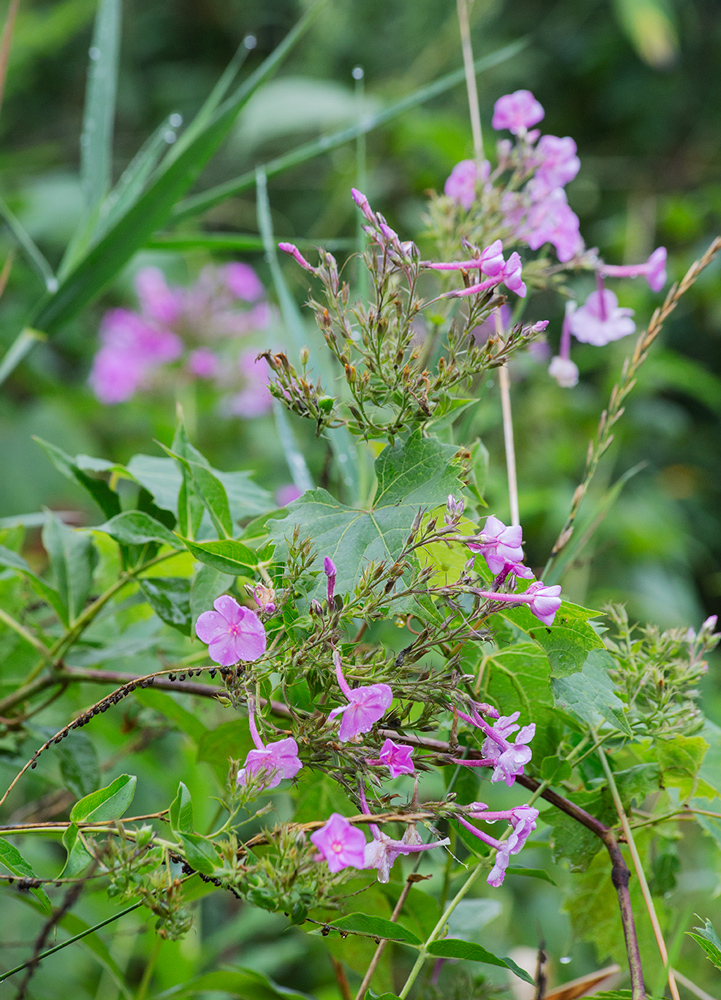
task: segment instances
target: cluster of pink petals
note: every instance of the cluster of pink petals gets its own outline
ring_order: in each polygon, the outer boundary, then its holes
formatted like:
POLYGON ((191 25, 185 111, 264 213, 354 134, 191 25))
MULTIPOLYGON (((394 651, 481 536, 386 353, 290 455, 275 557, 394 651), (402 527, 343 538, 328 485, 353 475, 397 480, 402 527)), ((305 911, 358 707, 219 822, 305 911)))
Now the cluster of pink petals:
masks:
POLYGON ((552 625, 556 614, 562 602, 560 585, 546 586, 540 581, 533 581, 524 592, 512 593, 481 590, 475 592, 480 596, 495 603, 515 605, 527 605, 532 614, 544 624, 548 626, 552 625))
POLYGON ((545 113, 543 108, 530 91, 521 89, 511 94, 504 95, 495 102, 492 126, 495 130, 508 130, 517 135, 525 133, 532 126, 544 119, 545 113))
POLYGON ((667 279, 666 267, 667 257, 666 247, 658 247, 644 264, 636 265, 610 265, 603 263, 598 270, 603 277, 645 277, 652 291, 659 292, 665 286, 667 279))
POLYGON ((110 310, 103 318, 100 334, 101 345, 94 359, 89 379, 90 386, 98 399, 108 405, 128 401, 139 389, 145 389, 158 382, 163 367, 177 361, 189 376, 216 383, 220 390, 239 390, 225 401, 225 413, 254 417, 269 410, 272 400, 266 384, 264 366, 255 364, 256 350, 239 353, 233 348, 230 362, 226 345, 234 339, 264 328, 270 320, 269 306, 263 299, 263 286, 253 268, 246 264, 236 262, 219 267, 206 267, 191 288, 169 287, 162 270, 152 267, 140 270, 134 280, 140 307, 139 312, 122 309, 110 310))
POLYGON ((522 526, 507 526, 497 517, 490 515, 487 519, 483 530, 476 540, 467 542, 468 548, 472 551, 483 555, 491 572, 496 575, 512 573, 513 575, 532 580, 533 574, 529 568, 521 565, 524 557, 522 546, 522 526))
POLYGON ((504 781, 509 787, 513 785, 517 776, 524 774, 524 766, 529 763, 532 757, 532 751, 527 745, 534 737, 536 728, 534 722, 521 728, 515 723, 521 713, 517 712, 507 717, 500 716, 491 726, 476 711, 470 716, 458 710, 458 717, 483 731, 486 737, 482 746, 483 759, 474 760, 464 760, 457 763, 472 767, 494 767, 491 782, 504 781), (513 743, 509 739, 518 730, 513 743))
POLYGON ((390 871, 397 857, 426 851, 438 847, 448 846, 451 841, 447 838, 430 843, 423 843, 414 825, 408 826, 401 840, 392 839, 385 834, 374 824, 370 824, 372 840, 366 844, 364 855, 364 869, 376 869, 378 873, 377 877, 379 882, 388 883, 390 876, 390 871))
POLYGON ((484 803, 474 803, 470 814, 473 818, 488 822, 503 820, 510 822, 512 829, 506 841, 501 841, 486 834, 463 817, 457 817, 459 822, 477 838, 496 850, 494 864, 487 878, 487 883, 495 888, 502 885, 511 856, 519 853, 530 834, 536 827, 539 811, 530 805, 522 805, 509 810, 492 812, 487 810, 484 803))
POLYGON ((575 141, 570 137, 559 137, 548 134, 541 137, 535 147, 534 156, 538 163, 534 179, 537 184, 541 183, 549 189, 562 188, 576 177, 580 168, 580 160, 577 155, 577 149, 575 141))
POLYGON ((583 306, 574 309, 569 313, 568 320, 571 333, 580 341, 598 346, 602 346, 631 334, 637 329, 632 318, 633 309, 619 307, 616 295, 608 289, 602 288, 590 293, 583 306))
POLYGON ((560 261, 565 263, 582 250, 584 245, 580 232, 580 224, 578 218, 569 206, 566 194, 562 187, 549 188, 544 184, 536 184, 532 181, 528 186, 528 193, 532 199, 531 205, 518 228, 518 235, 527 242, 531 250, 537 250, 547 243, 552 244, 560 261))
POLYGON ((276 787, 281 780, 293 778, 303 766, 298 757, 298 747, 294 738, 287 738, 264 745, 259 735, 252 708, 249 715, 249 724, 251 735, 256 747, 247 754, 244 766, 238 773, 237 784, 243 785, 253 781, 257 782, 263 790, 276 787))
POLYGON ((339 728, 339 739, 345 743, 358 735, 369 731, 376 722, 380 720, 392 703, 393 695, 390 686, 382 683, 351 689, 343 676, 340 656, 336 650, 333 655, 337 680, 342 692, 348 700, 348 705, 334 709, 329 714, 329 721, 342 714, 341 724, 339 728))
POLYGON ((198 618, 195 627, 198 638, 209 646, 208 652, 211 659, 222 666, 230 666, 240 662, 253 662, 263 655, 266 649, 267 641, 264 626, 254 611, 241 605, 233 598, 228 595, 222 595, 214 601, 214 611, 203 612, 198 618))
POLYGON ((444 297, 462 297, 480 293, 496 286, 502 284, 521 297, 525 297, 527 293, 526 286, 522 279, 522 264, 519 254, 514 251, 506 261, 503 255, 503 245, 501 240, 497 240, 482 250, 478 256, 469 260, 426 264, 430 269, 443 271, 454 270, 479 270, 479 278, 486 274, 486 279, 465 288, 454 290, 444 294, 444 297))
POLYGON ((484 160, 479 164, 470 159, 461 161, 455 165, 444 185, 444 193, 468 212, 476 199, 478 186, 487 182, 490 175, 491 167, 489 161, 484 160))
POLYGON ((395 778, 402 774, 413 774, 415 769, 412 758, 413 750, 410 746, 397 744, 392 740, 388 738, 384 743, 377 759, 368 759, 366 763, 373 766, 387 766, 391 777, 395 778))
POLYGON ((322 827, 311 835, 310 839, 320 853, 320 860, 326 860, 330 872, 335 873, 347 867, 363 869, 365 865, 366 838, 361 829, 354 827, 344 816, 334 812, 322 827))

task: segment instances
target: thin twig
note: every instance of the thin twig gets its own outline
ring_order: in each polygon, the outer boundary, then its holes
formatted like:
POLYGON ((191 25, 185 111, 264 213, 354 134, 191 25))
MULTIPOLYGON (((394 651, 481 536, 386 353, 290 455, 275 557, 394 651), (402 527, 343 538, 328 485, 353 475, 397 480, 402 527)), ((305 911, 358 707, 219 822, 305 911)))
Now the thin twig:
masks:
POLYGON ((457 0, 458 15, 463 53, 465 76, 474 146, 474 154, 478 164, 484 159, 483 150, 482 129, 476 78, 470 32, 470 26, 467 0, 457 0))
POLYGON ((20 0, 11 0, 5 24, 2 33, 2 38, 0 42, 0 110, 2 106, 7 73, 14 24, 19 5, 20 0))
MULTIPOLYGON (((367 989, 378 965, 389 940, 384 938, 379 943, 354 1000, 364 1000, 367 989)), ((390 922, 396 922, 410 892, 414 879, 409 877, 398 900, 390 918, 390 922)))

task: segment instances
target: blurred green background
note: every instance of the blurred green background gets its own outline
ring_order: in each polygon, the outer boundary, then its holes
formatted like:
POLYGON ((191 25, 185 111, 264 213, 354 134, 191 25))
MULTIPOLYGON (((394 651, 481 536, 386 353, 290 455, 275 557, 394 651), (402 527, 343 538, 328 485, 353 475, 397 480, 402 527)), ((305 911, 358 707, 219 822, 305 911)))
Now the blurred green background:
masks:
MULTIPOLYGON (((659 243, 668 246, 671 278, 678 280, 720 229, 721 19, 717 0, 561 0, 551 3, 476 0, 471 13, 476 57, 523 38, 527 44, 519 54, 478 76, 486 149, 492 155, 491 113, 496 98, 518 88, 530 88, 546 109, 543 131, 575 138, 583 168, 568 190, 586 241, 612 263, 640 261, 659 243)), ((635 619, 694 627, 721 606, 721 464, 721 268, 717 260, 683 301, 654 345, 583 511, 585 524, 602 522, 564 576, 564 593, 591 607, 622 599, 635 619), (606 493, 623 473, 640 466, 603 517, 606 493)), ((233 178, 312 137, 356 121, 461 66, 455 0, 331 0, 274 80, 244 110, 232 138, 206 170, 196 190, 233 178), (357 65, 365 69, 362 94, 351 73, 357 65)), ((131 279, 140 265, 162 266, 171 282, 191 283, 207 262, 243 259, 256 266, 273 299, 269 268, 260 250, 243 254, 147 249, 107 292, 49 342, 37 345, 0 392, 0 518, 49 507, 76 512, 80 524, 98 516, 30 440, 35 434, 68 450, 125 462, 135 451, 154 452, 153 439, 170 442, 176 399, 143 394, 113 408, 98 404, 86 384, 101 317, 110 306, 136 307, 131 279)), ((0 120, 0 186, 4 197, 54 266, 58 263, 80 214, 79 140, 94 4, 92 0, 23 0, 17 17, 0 120)), ((113 172, 116 178, 151 132, 172 112, 191 118, 246 34, 258 39, 246 66, 252 69, 278 44, 297 19, 303 4, 281 0, 129 0, 125 2, 113 172)), ((563 522, 583 465, 586 448, 634 338, 603 347, 574 346, 582 378, 576 389, 561 390, 530 357, 514 365, 512 390, 518 454, 521 516, 531 565, 541 567, 563 522)), ((440 190, 454 163, 472 153, 465 88, 461 85, 370 133, 365 144, 365 192, 404 238, 417 238, 429 256, 433 249, 423 235, 426 191, 440 190)), ((236 913, 233 901, 213 897, 202 913, 201 931, 163 951, 161 986, 171 987, 179 976, 231 957, 307 989, 335 989, 329 970, 314 976, 307 939, 295 931, 279 939, 282 918, 236 913), (246 920, 256 935, 253 956, 237 953, 246 920)), ((364 177, 353 142, 270 180, 274 229, 280 239, 353 240, 357 222, 348 189, 364 177)), ((274 490, 290 480, 272 418, 220 420, 207 399, 198 399, 196 442, 219 469, 253 468, 261 484, 274 490)), ((498 388, 489 379, 470 426, 491 453, 486 497, 491 511, 506 519, 508 510, 498 388)), ((18 252, 0 306, 0 345, 10 345, 42 291, 35 273, 18 252)), ((541 929, 560 955, 573 946, 566 918, 556 914, 549 887, 535 883, 522 900, 529 919, 518 940, 533 946, 541 929)), ((255 196, 250 190, 179 226, 180 232, 258 233, 255 196)), ((195 760, 180 736, 167 735, 154 751, 143 750, 137 766, 164 783, 168 761, 187 779, 195 760)), ((682 872, 679 881, 696 907, 703 907, 711 884, 707 844, 699 842, 694 869, 682 872)), ((154 946, 140 920, 117 930, 113 947, 130 964, 154 946)), ((634 307, 640 329, 662 298, 629 281, 620 291, 621 304, 634 307)), ((547 338, 556 353, 563 302, 550 294, 531 303, 532 316, 551 320, 547 338)), ((308 426, 292 421, 314 475, 321 476, 325 455, 308 426)), ((37 996, 77 960, 70 949, 37 976, 37 996)), ((89 972, 85 996, 116 997, 112 975, 95 981, 89 972)), ((283 262, 283 270, 300 304, 308 293, 304 274, 283 262)), ((707 713, 721 722, 720 686, 709 676, 707 713)), ((573 974, 593 967, 591 952, 580 950, 573 974)), ((6 227, 0 233, 0 260, 15 246, 6 227)), ((20 945, 37 918, 16 928, 20 945)), ((577 279, 579 297, 591 289, 586 279, 577 279)), ((102 901, 93 920, 114 909, 102 901)))

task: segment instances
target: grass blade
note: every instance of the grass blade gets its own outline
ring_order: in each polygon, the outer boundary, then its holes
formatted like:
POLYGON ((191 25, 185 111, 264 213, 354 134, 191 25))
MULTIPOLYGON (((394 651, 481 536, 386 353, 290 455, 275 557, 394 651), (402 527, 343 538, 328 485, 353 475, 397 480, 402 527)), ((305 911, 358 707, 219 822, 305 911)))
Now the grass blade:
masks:
POLYGON ((7 350, 0 363, 0 384, 2 384, 9 375, 31 349, 37 341, 46 339, 44 335, 40 332, 30 328, 25 328, 18 336, 13 343, 7 350))
POLYGON ((0 199, 0 213, 18 245, 25 253, 29 261, 40 278, 46 290, 51 292, 57 290, 58 282, 48 262, 31 237, 3 199, 0 199))
MULTIPOLYGON (((228 233, 191 232, 187 233, 158 233, 149 238, 145 245, 145 248, 172 251, 183 251, 200 249, 238 251, 264 251, 265 245, 260 235, 251 233, 228 233)), ((319 238, 312 240, 296 238, 292 240, 297 246, 311 248, 320 245, 329 250, 353 250, 356 242, 351 238, 334 238, 326 240, 319 238)), ((286 237, 279 238, 278 242, 286 237)))
MULTIPOLYGON (((464 69, 460 69, 446 75, 389 106, 378 113, 328 135, 303 144, 268 162, 263 168, 267 177, 272 177, 368 133, 408 111, 442 94, 465 81, 464 69)), ((181 202, 173 212, 173 218, 177 220, 203 212, 242 192, 250 189, 255 185, 256 175, 253 170, 181 202)), ((491 68, 517 55, 530 43, 527 39, 521 39, 474 62, 476 73, 491 68)))
POLYGON ((99 0, 91 47, 81 141, 81 183, 89 212, 97 207, 110 189, 111 182, 113 137, 121 27, 121 0, 99 0))

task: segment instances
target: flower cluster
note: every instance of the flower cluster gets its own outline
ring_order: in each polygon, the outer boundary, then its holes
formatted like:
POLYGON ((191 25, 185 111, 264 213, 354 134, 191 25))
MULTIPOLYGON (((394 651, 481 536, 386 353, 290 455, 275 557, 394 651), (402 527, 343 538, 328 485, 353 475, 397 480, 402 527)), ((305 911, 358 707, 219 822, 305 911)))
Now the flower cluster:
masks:
POLYGON ((267 412, 272 404, 262 362, 256 362, 257 349, 242 346, 247 338, 268 328, 272 315, 264 296, 264 288, 254 269, 245 263, 235 262, 219 267, 206 267, 191 288, 169 287, 161 270, 152 267, 139 270, 135 283, 140 310, 112 309, 103 316, 100 333, 101 346, 95 356, 89 379, 91 388, 99 400, 108 405, 126 401, 140 390, 159 386, 169 379, 168 365, 174 364, 172 379, 201 380, 213 384, 222 395, 222 409, 225 414, 251 418, 267 412))
POLYGON ((498 887, 502 884, 511 856, 519 853, 531 832, 535 830, 539 812, 536 808, 526 804, 504 811, 488 811, 485 803, 474 803, 468 813, 472 818, 492 823, 503 819, 511 824, 511 831, 506 840, 499 840, 484 833, 462 816, 456 818, 473 835, 496 851, 495 861, 486 882, 493 887, 498 887))

